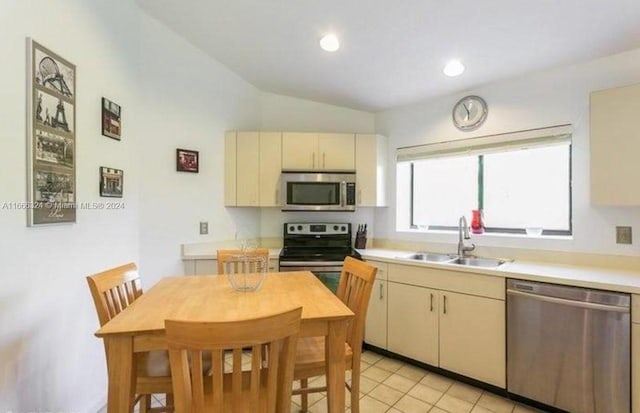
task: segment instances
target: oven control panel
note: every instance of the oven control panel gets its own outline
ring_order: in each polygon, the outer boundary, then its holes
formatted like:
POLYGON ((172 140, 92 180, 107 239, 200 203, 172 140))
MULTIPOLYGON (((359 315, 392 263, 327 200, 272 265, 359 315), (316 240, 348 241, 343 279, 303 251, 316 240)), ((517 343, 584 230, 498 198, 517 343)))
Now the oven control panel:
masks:
POLYGON ((350 234, 350 223, 287 223, 285 226, 285 235, 289 234, 304 235, 333 235, 350 234))

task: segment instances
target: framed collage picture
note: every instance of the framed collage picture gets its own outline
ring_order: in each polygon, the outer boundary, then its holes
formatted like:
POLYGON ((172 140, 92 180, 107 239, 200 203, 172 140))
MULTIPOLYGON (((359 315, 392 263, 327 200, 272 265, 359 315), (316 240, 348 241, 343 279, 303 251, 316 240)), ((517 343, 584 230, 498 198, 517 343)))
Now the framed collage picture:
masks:
POLYGON ((46 224, 75 223, 76 217, 76 67, 70 62, 29 38, 28 37, 27 112, 27 135, 28 161, 27 180, 29 208, 26 225, 31 226, 46 224))

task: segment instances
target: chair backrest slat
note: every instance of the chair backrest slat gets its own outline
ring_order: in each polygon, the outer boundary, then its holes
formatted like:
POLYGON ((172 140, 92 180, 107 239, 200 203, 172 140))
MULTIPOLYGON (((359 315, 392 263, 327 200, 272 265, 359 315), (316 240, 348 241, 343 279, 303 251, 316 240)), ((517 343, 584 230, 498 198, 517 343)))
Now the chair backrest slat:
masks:
MULTIPOLYGON (((212 364, 213 375, 212 386, 211 391, 213 395, 213 411, 223 411, 223 392, 219 391, 215 391, 215 389, 223 389, 224 365, 224 350, 219 349, 213 351, 213 366, 212 364)), ((186 413, 190 410, 185 410, 186 413)), ((187 394, 185 397, 189 397, 187 394)))
POLYGON ((261 369, 262 353, 262 346, 258 345, 253 345, 251 353, 251 372, 250 395, 251 400, 250 405, 251 411, 257 412, 259 409, 259 397, 261 369))
POLYGON ((205 400, 211 405, 212 411, 253 412, 275 413, 290 404, 296 344, 300 328, 301 307, 287 312, 257 319, 232 322, 197 322, 166 320, 165 325, 171 365, 176 411, 199 412, 201 407, 208 411, 205 400), (201 360, 203 352, 212 351, 212 377, 201 378, 202 365, 195 360, 201 360), (250 353, 242 353, 247 348, 251 349, 250 371, 243 371, 243 358, 250 353), (225 351, 230 352, 231 371, 224 374, 226 361, 225 351), (264 361, 263 345, 269 348, 264 361))
POLYGON ((238 249, 220 250, 217 251, 217 260, 218 274, 241 273, 253 273, 260 272, 268 267, 269 250, 264 248, 259 248, 252 250, 236 250, 238 249), (236 258, 239 256, 244 256, 249 258, 241 261, 236 258))

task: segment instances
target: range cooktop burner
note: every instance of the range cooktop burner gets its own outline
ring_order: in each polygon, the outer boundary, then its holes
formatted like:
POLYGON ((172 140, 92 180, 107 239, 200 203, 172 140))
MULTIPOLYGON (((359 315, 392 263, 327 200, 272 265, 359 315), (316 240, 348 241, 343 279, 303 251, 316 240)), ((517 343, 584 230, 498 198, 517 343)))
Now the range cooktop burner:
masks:
POLYGON ((280 257, 280 261, 306 261, 310 262, 317 261, 344 261, 345 257, 350 256, 360 259, 360 254, 351 247, 351 224, 347 223, 285 223, 284 230, 283 248, 280 257))

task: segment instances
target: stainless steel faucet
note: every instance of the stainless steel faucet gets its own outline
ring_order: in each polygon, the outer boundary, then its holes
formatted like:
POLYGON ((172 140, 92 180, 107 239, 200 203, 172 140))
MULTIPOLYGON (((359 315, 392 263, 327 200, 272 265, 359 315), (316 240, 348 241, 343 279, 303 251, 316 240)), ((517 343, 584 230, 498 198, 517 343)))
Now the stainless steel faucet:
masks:
POLYGON ((471 246, 464 246, 464 240, 470 239, 468 228, 468 224, 465 216, 461 216, 459 220, 458 230, 459 240, 458 244, 457 251, 459 257, 465 257, 467 252, 472 252, 475 248, 475 244, 471 244, 471 246))

